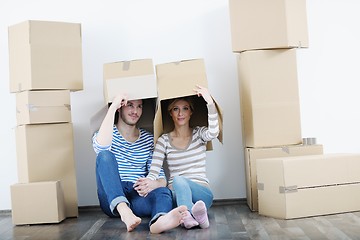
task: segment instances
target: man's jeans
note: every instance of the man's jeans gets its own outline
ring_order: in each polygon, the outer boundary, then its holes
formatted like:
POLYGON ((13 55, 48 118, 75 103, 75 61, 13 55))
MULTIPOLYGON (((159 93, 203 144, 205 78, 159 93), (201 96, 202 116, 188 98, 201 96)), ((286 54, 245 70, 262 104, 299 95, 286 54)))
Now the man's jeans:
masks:
POLYGON ((150 192, 145 198, 138 195, 137 191, 132 188, 134 183, 121 181, 121 178, 118 171, 118 165, 114 154, 109 151, 101 151, 96 158, 96 171, 97 189, 100 206, 104 213, 111 217, 120 216, 116 209, 117 205, 122 202, 126 202, 136 216, 141 217, 151 217, 149 225, 156 221, 158 217, 167 213, 172 209, 172 195, 170 190, 165 187, 158 188, 150 192))

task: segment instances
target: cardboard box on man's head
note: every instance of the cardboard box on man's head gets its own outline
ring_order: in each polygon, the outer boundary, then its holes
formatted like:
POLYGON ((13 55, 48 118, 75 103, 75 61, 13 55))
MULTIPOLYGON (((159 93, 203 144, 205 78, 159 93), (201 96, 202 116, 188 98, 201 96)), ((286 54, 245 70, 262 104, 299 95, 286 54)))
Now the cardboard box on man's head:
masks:
POLYGON ((112 102, 113 98, 115 97, 120 93, 127 93, 129 100, 153 98, 157 98, 157 87, 156 78, 154 72, 154 67, 152 59, 141 59, 139 60, 123 61, 108 63, 104 64, 103 68, 104 90, 104 96, 106 104, 112 102))
POLYGON ((151 59, 142 59, 140 60, 122 61, 104 64, 103 74, 104 82, 104 95, 105 105, 96 113, 93 116, 90 120, 90 128, 92 134, 98 130, 114 97, 121 93, 123 94, 127 94, 128 100, 143 99, 143 113, 137 125, 138 127, 143 128, 152 133, 153 133, 153 123, 155 115, 157 96, 157 86, 153 63, 151 59))
MULTIPOLYGON (((173 122, 167 110, 167 107, 172 99, 180 97, 190 97, 194 106, 194 112, 189 123, 191 127, 198 126, 208 126, 208 115, 206 103, 202 97, 198 97, 193 90, 199 85, 204 87, 208 87, 207 79, 204 61, 203 59, 194 59, 192 60, 187 60, 176 62, 161 64, 155 66, 157 79, 158 91, 158 103, 154 123, 154 141, 156 141, 161 134, 170 132, 174 127, 173 122)), ((222 111, 218 103, 214 100, 216 107, 218 111, 220 132, 218 138, 221 143, 223 142, 222 135, 222 111)), ((207 146, 208 151, 212 149, 212 145, 210 141, 207 146)))

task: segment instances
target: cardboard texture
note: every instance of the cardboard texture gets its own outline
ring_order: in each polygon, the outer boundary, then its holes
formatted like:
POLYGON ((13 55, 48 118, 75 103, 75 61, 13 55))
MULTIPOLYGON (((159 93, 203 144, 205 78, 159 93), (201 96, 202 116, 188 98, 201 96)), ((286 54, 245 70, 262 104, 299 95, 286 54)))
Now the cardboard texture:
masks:
POLYGON ((28 90, 61 89, 68 89, 72 91, 83 90, 82 63, 82 48, 81 25, 77 23, 72 23, 28 20, 8 27, 10 82, 10 92, 18 92, 28 90))
POLYGON ((153 63, 151 59, 142 59, 140 60, 124 61, 104 64, 103 74, 104 82, 104 92, 105 104, 112 102, 112 99, 120 93, 127 93, 129 100, 140 99, 153 98, 157 98, 157 86, 153 63))
POLYGON ((245 148, 245 165, 246 181, 247 199, 247 203, 249 207, 252 211, 258 211, 258 193, 257 184, 256 167, 256 163, 257 159, 262 159, 278 157, 301 156, 310 155, 323 154, 323 145, 289 145, 287 146, 278 147, 260 148, 245 148))
POLYGON ((296 49, 277 50, 266 50, 248 51, 238 54, 239 91, 240 91, 241 108, 244 138, 246 147, 269 147, 302 144, 301 128, 300 105, 297 72, 296 49))
MULTIPOLYGON (((167 111, 167 107, 171 99, 182 97, 192 97, 195 110, 191 118, 190 125, 193 126, 199 125, 200 126, 208 126, 208 116, 206 102, 202 99, 204 98, 196 96, 193 90, 197 85, 208 87, 204 59, 194 59, 192 60, 185 60, 176 62, 161 64, 155 66, 157 79, 158 91, 158 103, 154 123, 154 141, 156 141, 161 134, 169 132, 173 129, 173 124, 168 112, 167 111)), ((218 139, 222 144, 223 141, 222 137, 223 133, 223 115, 222 110, 214 98, 214 100, 218 113, 220 131, 218 139)), ((212 150, 212 143, 208 141, 207 149, 212 150)))
POLYGON ((25 91, 16 93, 16 111, 17 125, 31 124, 52 123, 71 122, 71 113, 70 94, 70 90, 55 90, 53 91, 25 91))
POLYGON ((308 38, 307 16, 306 9, 306 0, 229 0, 230 20, 232 43, 232 52, 240 52, 248 50, 267 49, 292 48, 305 48, 309 47, 308 38))
POLYGON ((65 213, 64 198, 61 186, 60 181, 49 181, 45 182, 41 182, 16 184, 10 186, 11 193, 12 213, 12 221, 14 225, 35 224, 54 223, 58 223, 65 219, 65 213))
POLYGON ((271 217, 283 219, 289 219, 314 216, 348 212, 360 210, 360 154, 344 153, 339 153, 335 154, 314 155, 277 158, 258 159, 256 163, 257 165, 257 173, 259 205, 259 214, 271 217))
POLYGON ((60 180, 62 183, 62 189, 64 194, 66 214, 66 217, 78 217, 78 207, 76 175, 74 156, 73 127, 72 123, 59 123, 55 124, 45 124, 23 125, 16 127, 16 143, 17 159, 18 183, 29 183, 43 181, 55 181, 60 180))

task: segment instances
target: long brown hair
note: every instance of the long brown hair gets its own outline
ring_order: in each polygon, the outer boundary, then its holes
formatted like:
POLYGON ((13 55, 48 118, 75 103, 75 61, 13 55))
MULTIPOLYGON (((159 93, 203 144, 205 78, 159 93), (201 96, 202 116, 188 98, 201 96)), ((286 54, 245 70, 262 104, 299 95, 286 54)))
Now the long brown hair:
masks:
POLYGON ((170 114, 171 112, 171 111, 176 103, 177 101, 182 100, 186 101, 189 105, 191 111, 194 112, 194 107, 193 102, 191 98, 192 97, 179 97, 181 98, 176 98, 172 100, 169 104, 167 109, 170 114))

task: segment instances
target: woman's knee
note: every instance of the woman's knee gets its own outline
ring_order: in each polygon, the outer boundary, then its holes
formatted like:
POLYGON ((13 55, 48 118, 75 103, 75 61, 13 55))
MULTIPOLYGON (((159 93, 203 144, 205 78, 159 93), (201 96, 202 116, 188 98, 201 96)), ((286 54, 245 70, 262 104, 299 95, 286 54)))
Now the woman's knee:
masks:
POLYGON ((187 182, 186 178, 185 178, 181 176, 175 176, 173 180, 173 186, 185 186, 183 185, 187 184, 187 182))

